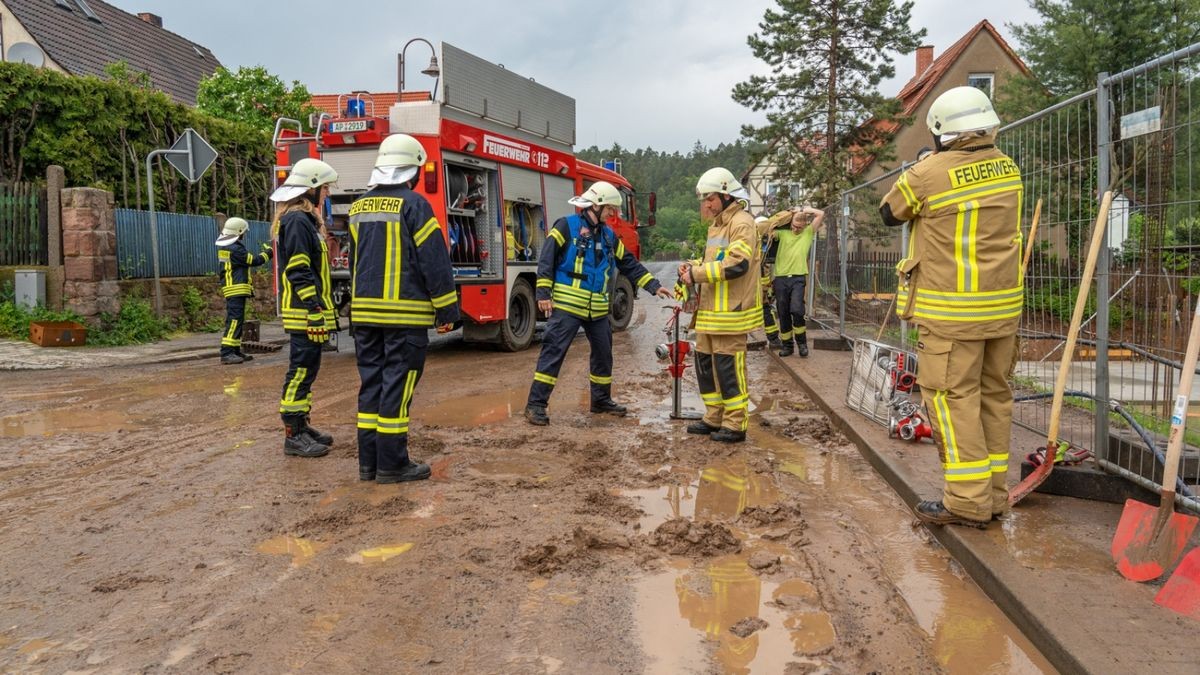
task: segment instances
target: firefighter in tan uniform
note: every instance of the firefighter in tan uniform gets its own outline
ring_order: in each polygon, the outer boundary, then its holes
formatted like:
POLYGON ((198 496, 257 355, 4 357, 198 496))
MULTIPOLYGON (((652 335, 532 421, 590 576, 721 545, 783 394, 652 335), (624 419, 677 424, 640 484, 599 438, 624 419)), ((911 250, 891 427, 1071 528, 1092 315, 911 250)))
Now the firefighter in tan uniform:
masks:
POLYGON ((756 229, 759 237, 761 260, 760 267, 761 273, 760 284, 762 291, 763 324, 769 347, 778 351, 782 349, 778 323, 775 317, 773 285, 774 276, 773 261, 768 254, 775 243, 774 230, 791 220, 793 214, 791 210, 784 210, 770 217, 760 216, 755 218, 756 229))
POLYGON ((922 501, 916 507, 917 516, 926 523, 983 526, 1007 509, 1006 475, 1011 436, 1012 396, 1008 383, 1025 292, 1019 272, 1022 247, 1020 221, 1023 193, 1022 179, 1017 165, 993 145, 1000 122, 987 96, 975 87, 957 87, 942 94, 933 103, 926 119, 938 150, 901 174, 881 205, 882 218, 890 226, 912 221, 909 249, 897 267, 901 278, 897 302, 898 315, 919 325, 918 378, 942 457, 945 481, 942 500, 922 501))
POLYGON ((704 257, 699 263, 685 262, 678 268, 683 284, 698 284, 699 304, 694 319, 697 338, 695 365, 699 387, 706 409, 705 418, 688 426, 689 433, 710 435, 713 440, 730 443, 745 441, 749 402, 745 363, 747 334, 762 324, 759 239, 754 219, 744 207, 749 195, 728 169, 714 167, 700 176, 696 190, 701 202, 701 217, 710 221, 704 257))

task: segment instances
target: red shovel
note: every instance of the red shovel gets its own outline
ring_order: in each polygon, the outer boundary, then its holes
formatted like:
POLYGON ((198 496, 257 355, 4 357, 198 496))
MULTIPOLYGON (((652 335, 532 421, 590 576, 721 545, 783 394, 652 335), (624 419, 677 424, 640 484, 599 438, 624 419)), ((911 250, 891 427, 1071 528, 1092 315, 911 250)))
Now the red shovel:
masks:
POLYGON ((1196 620, 1200 620, 1200 548, 1195 548, 1184 558, 1174 573, 1162 588, 1155 598, 1155 603, 1196 620))
POLYGON ((1200 519, 1196 517, 1174 512, 1175 490, 1194 373, 1200 348, 1200 304, 1198 302, 1194 315, 1172 416, 1162 481, 1160 505, 1156 508, 1132 499, 1127 500, 1112 543, 1111 552, 1121 574, 1128 579, 1141 582, 1156 579, 1177 560, 1200 519))

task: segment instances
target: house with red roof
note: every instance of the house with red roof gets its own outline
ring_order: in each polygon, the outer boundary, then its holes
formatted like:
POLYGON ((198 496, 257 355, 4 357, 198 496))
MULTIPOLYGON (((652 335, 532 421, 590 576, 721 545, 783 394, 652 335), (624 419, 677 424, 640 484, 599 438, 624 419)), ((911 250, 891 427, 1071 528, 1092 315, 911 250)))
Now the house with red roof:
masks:
MULTIPOLYGON (((993 97, 1007 77, 1017 73, 1030 76, 1030 70, 989 21, 983 19, 939 56, 935 56, 935 46, 920 46, 916 53, 914 75, 896 96, 902 101, 903 115, 911 119, 909 124, 869 121, 865 124, 882 124, 886 130, 895 134, 893 160, 880 163, 867 156, 853 168, 853 173, 865 182, 888 171, 906 161, 914 161, 920 149, 933 145, 924 121, 930 106, 937 96, 951 88, 964 85, 977 86, 993 97)), ((758 215, 777 191, 784 190, 791 192, 796 200, 804 195, 800 186, 777 179, 773 160, 769 155, 746 171, 741 179, 751 194, 751 211, 758 215)))

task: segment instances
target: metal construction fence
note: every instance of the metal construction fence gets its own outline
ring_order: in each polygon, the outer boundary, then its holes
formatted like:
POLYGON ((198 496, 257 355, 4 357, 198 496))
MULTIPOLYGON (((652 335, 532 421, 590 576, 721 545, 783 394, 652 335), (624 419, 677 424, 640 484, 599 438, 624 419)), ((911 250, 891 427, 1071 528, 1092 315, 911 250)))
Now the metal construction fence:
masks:
MULTIPOLYGON (((1098 77, 1097 87, 1002 128, 997 143, 1020 166, 1024 182, 1023 224, 1027 236, 1037 201, 1043 202, 1027 277, 1019 359, 1012 382, 1019 398, 1052 391, 1079 285, 1091 231, 1104 190, 1115 195, 1067 389, 1088 395, 1069 398, 1061 420, 1060 437, 1094 453, 1101 467, 1157 491, 1172 405, 1193 311, 1200 296, 1200 82, 1200 43, 1126 71, 1098 77)), ((811 318, 847 338, 876 338, 895 347, 912 348, 916 327, 883 318, 892 312, 897 285, 895 266, 907 244, 907 225, 899 232, 883 227, 877 207, 903 167, 846 190, 826 216, 832 224, 815 244, 811 318)), ((1200 430, 1189 429, 1179 473, 1184 484, 1178 505, 1200 513, 1200 430)), ((1013 420, 1043 434, 1048 427, 1049 399, 1017 402, 1013 420)), ((1192 392, 1190 420, 1200 416, 1200 393, 1192 392)))
MULTIPOLYGON (((219 271, 215 241, 220 232, 214 217, 162 212, 157 212, 160 276, 168 277, 204 276, 219 271)), ((120 279, 152 278, 153 274, 149 211, 117 209, 115 213, 116 220, 118 272, 120 279)), ((262 243, 270 242, 270 223, 263 221, 248 221, 250 225, 244 241, 249 252, 258 252, 262 243)))

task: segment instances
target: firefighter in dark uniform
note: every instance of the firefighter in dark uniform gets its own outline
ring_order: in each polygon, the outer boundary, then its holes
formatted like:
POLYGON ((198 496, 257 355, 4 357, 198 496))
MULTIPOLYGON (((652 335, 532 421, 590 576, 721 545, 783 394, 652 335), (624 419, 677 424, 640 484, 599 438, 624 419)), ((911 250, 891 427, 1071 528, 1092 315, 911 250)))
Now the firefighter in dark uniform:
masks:
POLYGON ((382 141, 367 192, 350 206, 349 217, 353 285, 351 308, 360 381, 357 426, 360 480, 394 483, 426 479, 431 475, 428 464, 412 461, 407 450, 411 402, 425 365, 429 328, 449 329, 459 318, 456 289, 446 239, 427 199, 413 190, 428 156, 418 140, 406 134, 393 134, 382 141))
POLYGON ((245 320, 245 308, 247 299, 253 297, 253 290, 249 275, 250 268, 270 262, 273 254, 269 243, 262 244, 262 253, 256 255, 248 252, 242 241, 250 224, 242 218, 232 217, 225 221, 221 235, 215 243, 218 248, 218 259, 221 266, 222 294, 226 301, 226 318, 220 346, 221 363, 227 365, 249 361, 254 359, 241 350, 241 338, 245 320))
POLYGON ((902 173, 881 204, 881 215, 888 226, 912 221, 909 249, 897 267, 901 284, 897 298, 897 312, 902 318, 919 324, 918 379, 942 457, 945 481, 942 499, 919 502, 915 511, 923 522, 982 527, 1008 508, 1006 477, 1010 443, 1013 396, 1008 383, 1025 292, 1020 273, 1022 238, 1020 226, 1023 186, 1018 166, 994 145, 1000 121, 988 97, 979 89, 963 86, 946 91, 933 102, 926 119, 938 150, 902 173))
POLYGON ((599 181, 568 203, 581 209, 581 213, 558 219, 548 234, 538 260, 536 295, 540 312, 550 313, 524 415, 532 425, 548 425, 547 406, 561 367, 576 333, 582 326, 590 344, 590 374, 591 412, 624 416, 628 409, 612 400, 612 330, 609 317, 609 296, 618 272, 624 275, 637 287, 664 298, 673 297, 626 249, 607 223, 624 201, 620 192, 610 183, 599 181))
POLYGON ((334 306, 331 298, 330 267, 325 241, 320 232, 323 222, 319 206, 327 197, 329 185, 337 180, 337 172, 323 161, 305 157, 296 163, 284 183, 270 197, 277 205, 274 234, 277 239, 280 299, 284 330, 290 334, 290 357, 279 408, 285 427, 284 454, 305 457, 318 457, 327 453, 333 441, 332 437, 310 426, 309 419, 312 403, 312 386, 320 369, 322 347, 329 339, 329 331, 335 328, 334 306))
POLYGON ((683 284, 697 284, 700 290, 698 309, 694 317, 697 338, 695 361, 698 384, 706 409, 704 418, 686 427, 689 433, 709 435, 713 440, 729 443, 742 442, 747 436, 749 399, 746 374, 746 335, 762 324, 759 238, 753 217, 745 210, 749 195, 728 169, 717 167, 702 173, 696 187, 702 218, 709 222, 704 258, 700 261, 681 263, 679 270, 683 284))

